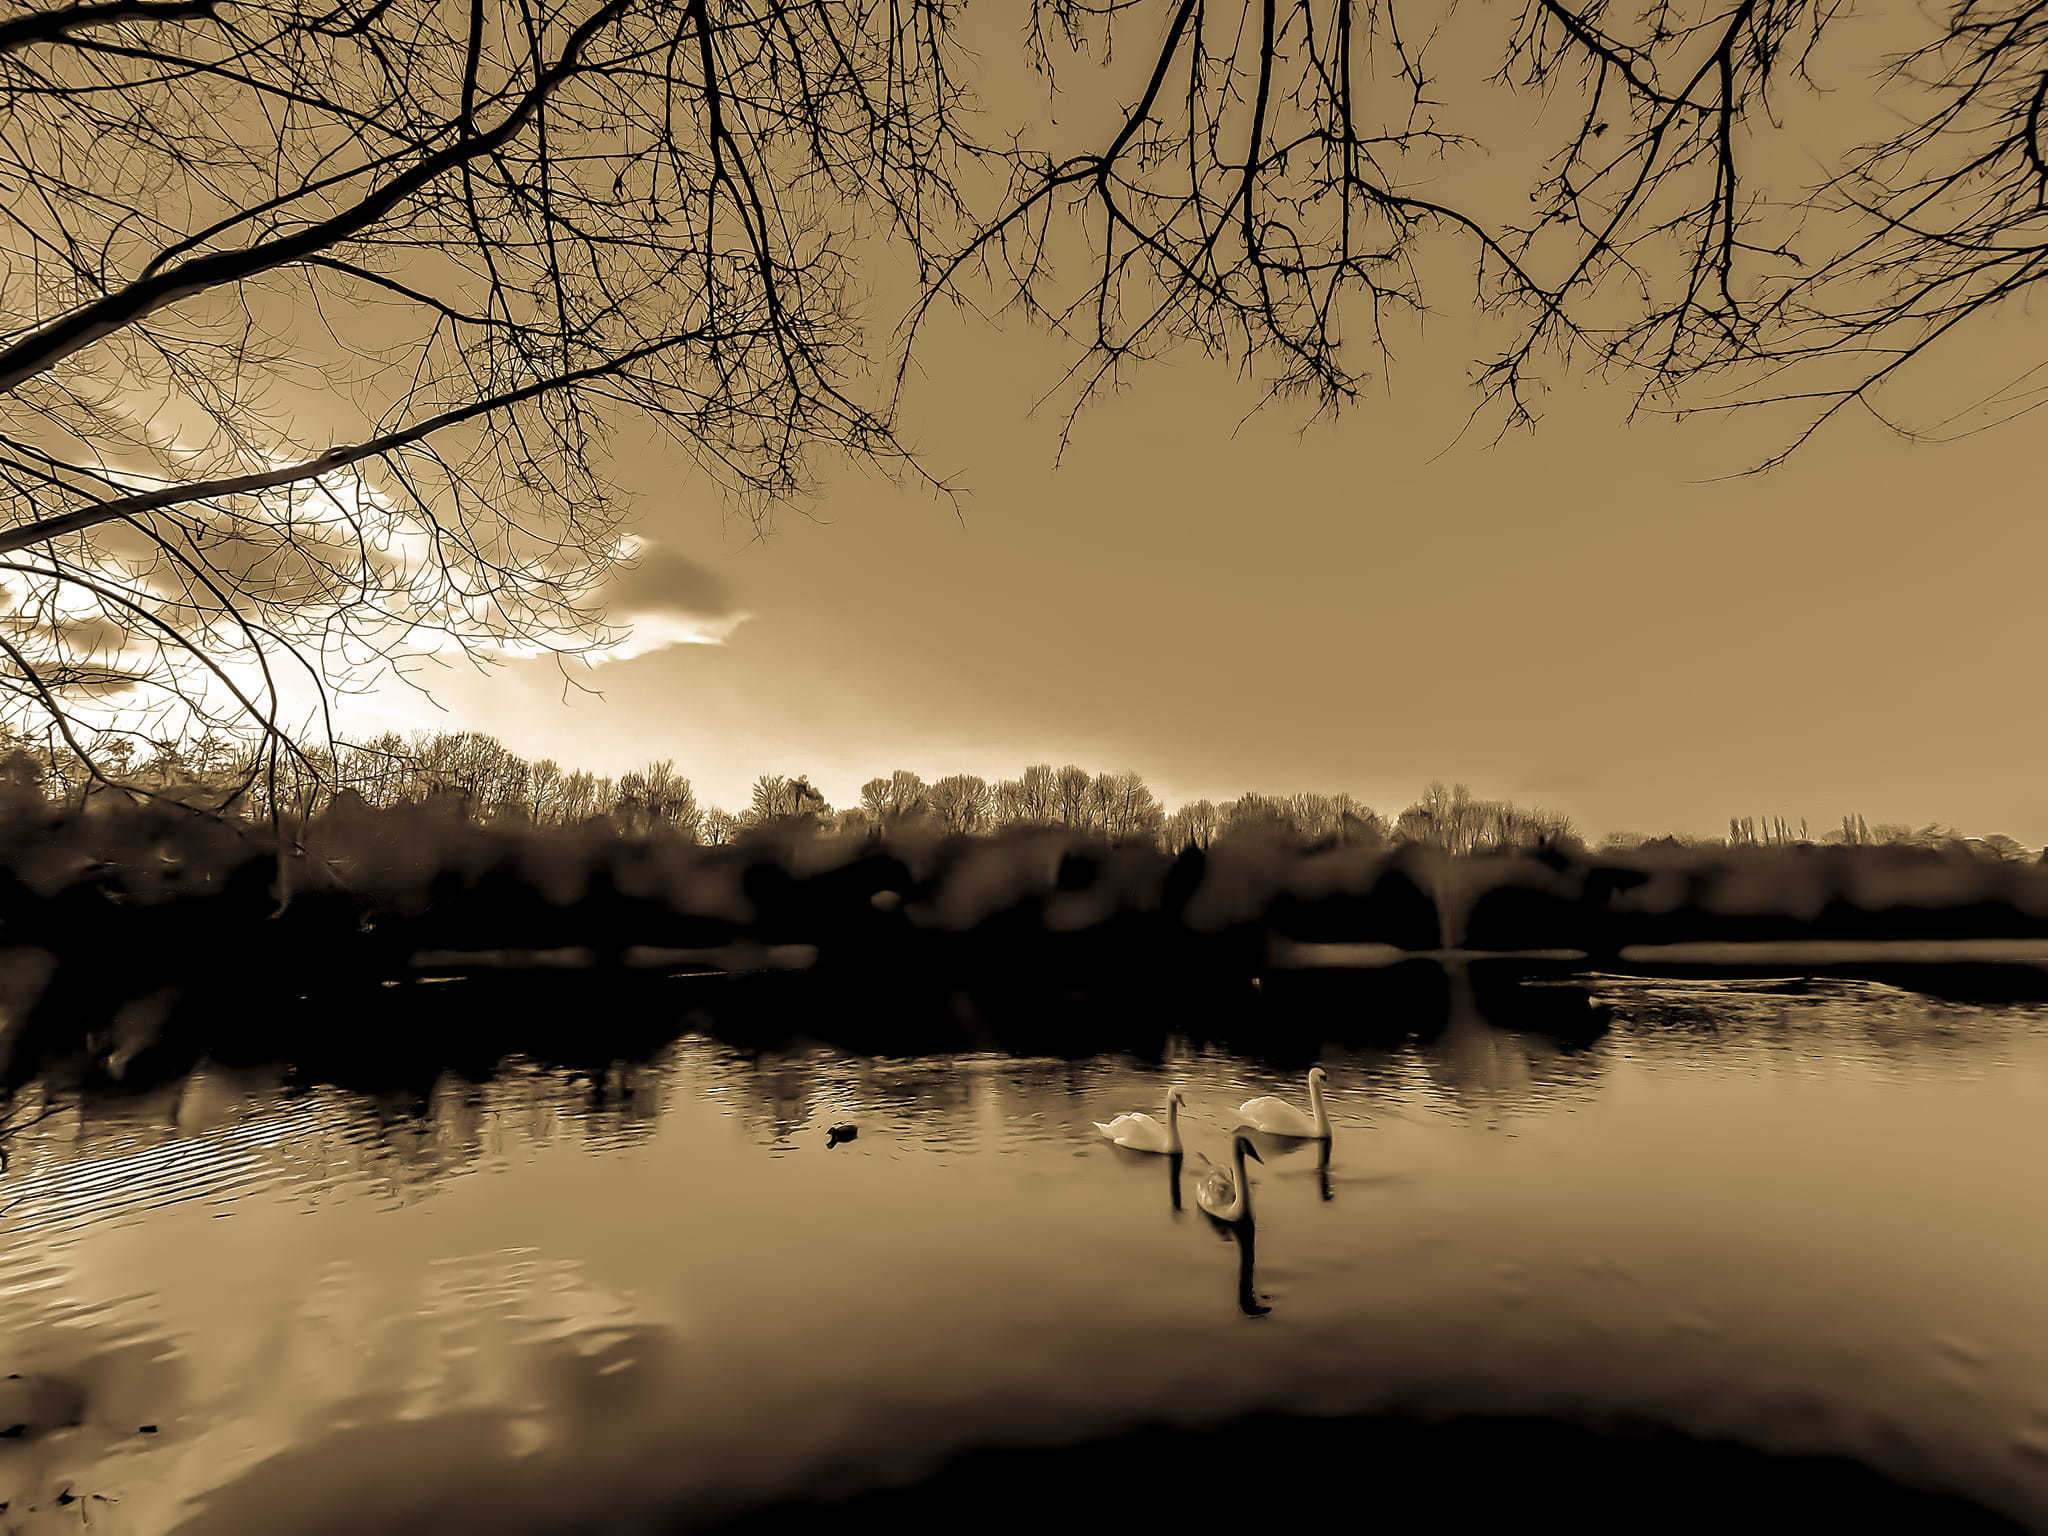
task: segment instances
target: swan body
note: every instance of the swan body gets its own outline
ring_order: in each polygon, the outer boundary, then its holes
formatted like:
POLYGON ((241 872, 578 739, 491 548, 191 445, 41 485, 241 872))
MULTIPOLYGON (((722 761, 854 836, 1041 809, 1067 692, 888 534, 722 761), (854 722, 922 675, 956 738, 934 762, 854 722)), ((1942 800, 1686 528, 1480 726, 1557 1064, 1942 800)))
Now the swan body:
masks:
POLYGON ((1173 1088, 1167 1096, 1164 1122, 1148 1114, 1133 1112, 1120 1115, 1108 1122, 1093 1122, 1099 1131, 1117 1145, 1137 1151, 1177 1154, 1183 1150, 1177 1119, 1177 1110, 1185 1095, 1180 1088, 1173 1088))
POLYGON ((1249 1222, 1251 1214, 1248 1177, 1244 1166, 1247 1155, 1260 1162, 1264 1160, 1246 1136, 1239 1134, 1234 1137, 1231 1168, 1219 1168, 1204 1162, 1204 1169, 1195 1186, 1196 1200, 1201 1209, 1216 1220, 1227 1223, 1249 1222))
POLYGON ((1326 1141, 1331 1139, 1331 1127, 1322 1093, 1322 1086, 1328 1074, 1319 1066, 1310 1070, 1307 1077, 1310 1111, 1306 1113, 1278 1096, 1263 1096, 1245 1101, 1238 1109, 1242 1122, 1254 1129, 1270 1135, 1326 1141))

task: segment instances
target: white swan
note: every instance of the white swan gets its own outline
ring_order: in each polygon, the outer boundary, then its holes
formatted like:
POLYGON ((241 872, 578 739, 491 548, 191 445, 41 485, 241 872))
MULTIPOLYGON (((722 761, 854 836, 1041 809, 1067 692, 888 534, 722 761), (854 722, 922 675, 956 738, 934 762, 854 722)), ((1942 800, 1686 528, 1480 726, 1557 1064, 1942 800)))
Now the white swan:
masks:
POLYGON ((1178 1107, 1184 1100, 1184 1091, 1176 1086, 1167 1094, 1164 1123, 1150 1115, 1136 1112, 1119 1115, 1110 1122, 1093 1122, 1098 1130, 1117 1145, 1133 1150, 1173 1154, 1181 1152, 1182 1145, 1177 1118, 1178 1107))
POLYGON ((1197 1203, 1211 1217, 1226 1223, 1248 1222, 1251 1215, 1248 1178, 1245 1167, 1246 1156, 1262 1162, 1263 1158, 1245 1135, 1238 1133, 1233 1140, 1233 1167, 1229 1169, 1217 1168, 1203 1160, 1205 1170, 1198 1180, 1195 1191, 1197 1203))
POLYGON ((1319 1066, 1311 1069, 1307 1076, 1311 1112, 1305 1113, 1278 1096, 1264 1096, 1245 1101, 1239 1111, 1242 1121, 1257 1130, 1270 1135, 1326 1141, 1331 1139, 1331 1127, 1322 1095, 1322 1084, 1328 1080, 1326 1071, 1319 1066))

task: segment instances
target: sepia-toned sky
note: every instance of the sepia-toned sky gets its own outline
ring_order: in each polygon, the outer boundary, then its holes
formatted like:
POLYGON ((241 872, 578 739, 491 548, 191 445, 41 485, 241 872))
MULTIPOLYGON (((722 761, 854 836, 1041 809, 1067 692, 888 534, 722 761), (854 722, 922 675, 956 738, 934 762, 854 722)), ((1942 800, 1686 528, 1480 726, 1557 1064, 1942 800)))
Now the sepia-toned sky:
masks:
MULTIPOLYGON (((2048 841, 2048 734, 2036 680, 2048 643, 2038 431, 2027 422, 1945 443, 1907 442, 1860 421, 1827 432, 1781 471, 1737 474, 1782 442, 1783 422, 1760 416, 1627 422, 1628 395, 1590 380, 1558 390, 1536 434, 1467 433, 1469 364, 1486 339, 1461 313, 1454 252, 1442 256, 1428 325, 1397 337, 1397 366, 1362 404, 1333 423, 1270 406, 1226 365, 1187 355, 1138 374, 1131 390, 1088 409, 1059 468, 1060 412, 1032 410, 1072 354, 1028 325, 952 316, 928 336, 904 419, 929 468, 967 488, 960 508, 854 470, 834 472, 810 518, 787 513, 762 541, 651 446, 624 445, 619 468, 654 546, 613 604, 639 631, 630 655, 583 675, 602 697, 572 692, 545 662, 432 679, 441 715, 386 689, 358 722, 483 728, 522 752, 611 772, 672 756, 709 803, 738 806, 759 772, 808 773, 837 806, 878 772, 1012 774, 1032 760, 1141 771, 1168 805, 1199 796, 1347 790, 1392 813, 1435 777, 1568 812, 1583 832, 1723 832, 1729 815, 1806 817, 1817 834, 1845 814, 2048 841)), ((2039 363, 2039 331, 1964 332, 1913 381, 1920 419, 1941 419, 2039 363)))
POLYGON ((1165 800, 1343 788, 1394 811, 1433 776, 1568 811, 1584 831, 1717 831, 1731 814, 1945 823, 2048 840, 2048 736, 2035 679, 2048 646, 2047 558, 2032 434, 2023 426, 1949 445, 1915 445, 1854 428, 1768 476, 1720 479, 1757 439, 1710 423, 1622 425, 1625 398, 1597 389, 1558 400, 1538 434, 1456 441, 1469 407, 1452 358, 1403 370, 1393 390, 1330 426, 1278 408, 1238 425, 1254 396, 1214 364, 1175 365, 1083 417, 1063 466, 1054 468, 1058 421, 1027 415, 1061 356, 1043 337, 964 324, 940 340, 910 415, 934 462, 972 488, 959 516, 926 494, 849 472, 834 478, 819 508, 755 542, 705 495, 665 493, 653 461, 640 488, 660 579, 627 596, 731 624, 725 644, 675 644, 586 674, 603 698, 567 693, 552 666, 528 662, 435 684, 450 715, 528 753, 617 772, 651 756, 674 756, 712 803, 739 804, 756 772, 809 772, 838 805, 867 777, 899 767, 1006 777, 1036 759, 1141 771, 1165 800))

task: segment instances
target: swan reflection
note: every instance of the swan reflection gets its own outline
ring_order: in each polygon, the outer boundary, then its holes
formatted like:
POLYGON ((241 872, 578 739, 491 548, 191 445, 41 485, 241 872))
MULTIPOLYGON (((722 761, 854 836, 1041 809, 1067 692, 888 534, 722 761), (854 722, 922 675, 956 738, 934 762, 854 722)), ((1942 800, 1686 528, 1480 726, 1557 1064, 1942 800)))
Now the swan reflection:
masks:
POLYGON ((1260 1300, 1256 1287, 1255 1271, 1256 1261, 1256 1223, 1247 1219, 1222 1230, 1223 1240, 1235 1243, 1238 1253, 1237 1305, 1246 1317, 1264 1317, 1273 1310, 1260 1300))
POLYGON ((1284 1139, 1270 1149, 1276 1159, 1285 1159, 1298 1156, 1312 1146, 1316 1152, 1315 1173, 1320 1198, 1325 1204, 1334 1201, 1334 1190, 1330 1176, 1331 1142, 1327 1140, 1309 1141, 1284 1139))

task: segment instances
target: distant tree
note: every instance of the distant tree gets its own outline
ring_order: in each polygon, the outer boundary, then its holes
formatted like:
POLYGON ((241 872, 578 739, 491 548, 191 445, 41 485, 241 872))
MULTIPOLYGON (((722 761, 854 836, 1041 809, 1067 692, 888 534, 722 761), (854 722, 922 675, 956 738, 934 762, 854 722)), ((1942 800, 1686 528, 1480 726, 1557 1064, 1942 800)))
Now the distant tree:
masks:
POLYGON ((0 741, 0 810, 15 812, 43 805, 46 768, 40 756, 25 742, 11 737, 0 741))
POLYGON ((1462 783, 1446 788, 1440 781, 1432 783, 1417 802, 1405 809, 1395 822, 1394 833, 1398 839, 1432 846, 1459 857, 1483 851, 1501 851, 1555 844, 1577 844, 1577 836, 1569 819, 1561 814, 1515 805, 1512 801, 1479 800, 1462 783))
POLYGON ((1114 841, 1156 842, 1163 836, 1165 816, 1153 793, 1135 771, 1099 775, 1090 788, 1091 819, 1114 841))
POLYGON ((1052 776, 1049 786, 1051 802, 1052 819, 1071 829, 1083 829, 1089 826, 1089 799, 1094 777, 1077 765, 1070 764, 1061 768, 1052 776))
POLYGON ((886 828, 894 827, 905 819, 923 814, 927 808, 925 783, 919 775, 907 770, 896 770, 891 776, 872 778, 861 786, 861 807, 877 825, 886 828))
POLYGON ((831 820, 830 830, 839 836, 850 839, 867 839, 879 833, 883 828, 863 805, 841 809, 831 820))
POLYGON ((1468 789, 1461 783, 1448 788, 1440 781, 1432 781, 1419 800, 1402 811, 1396 820, 1395 832, 1398 839, 1434 847, 1453 854, 1469 853, 1476 844, 1478 833, 1478 809, 1468 789))
POLYGON ((1048 825, 1061 820, 1061 795, 1059 774, 1048 763, 1028 765, 1017 779, 1000 781, 991 789, 991 819, 998 827, 1048 825))
POLYGON ((755 781, 749 813, 750 824, 763 827, 793 821, 802 821, 814 824, 820 818, 830 814, 831 808, 822 795, 803 777, 763 774, 755 781))
POLYGON ((617 799, 616 787, 608 777, 597 776, 586 770, 576 770, 564 776, 559 793, 561 822, 565 825, 577 825, 607 812, 617 799))
POLYGON ((1277 799, 1255 793, 1247 793, 1221 807, 1219 835, 1232 838, 1252 837, 1278 841, 1293 841, 1297 834, 1288 805, 1277 799))
POLYGON ((1057 817, 1061 794, 1060 777, 1050 764, 1038 763, 1026 766, 1018 781, 1018 820, 1028 823, 1050 823, 1057 817))
POLYGON ((619 780, 613 816, 626 831, 637 833, 666 833, 694 842, 699 835, 701 816, 690 781, 676 772, 672 759, 650 762, 645 768, 626 774, 619 780))
POLYGON ((1341 844, 1377 846, 1387 841, 1390 830, 1385 820, 1378 812, 1352 799, 1347 793, 1335 796, 1336 810, 1334 833, 1341 844))
POLYGON ((1307 843, 1335 842, 1340 844, 1377 843, 1385 840, 1386 828, 1382 817, 1347 794, 1302 793, 1289 798, 1287 809, 1296 835, 1307 843))
POLYGON ((935 820, 947 831, 958 834, 970 834, 983 829, 991 806, 990 792, 984 780, 974 775, 956 774, 937 780, 926 790, 926 801, 935 820))
POLYGON ((1008 779, 999 781, 990 787, 989 821, 992 827, 1006 828, 1030 824, 1031 819, 1025 813, 1025 792, 1021 780, 1008 779))
POLYGON ((387 732, 369 741, 349 746, 340 754, 336 769, 340 784, 357 794, 368 807, 386 809, 403 802, 423 798, 427 788, 420 782, 419 761, 405 740, 395 733, 387 732))
POLYGON ((451 795, 466 803, 472 816, 492 817, 525 810, 526 764, 495 738, 479 732, 414 733, 410 748, 419 782, 418 798, 451 795))
POLYGON ((1214 803, 1205 798, 1178 807, 1166 821, 1165 838, 1169 849, 1177 851, 1188 846, 1207 848, 1215 839, 1221 826, 1221 815, 1214 803))
POLYGON ((553 758, 543 758, 529 764, 527 788, 532 817, 536 824, 544 826, 559 825, 563 819, 562 795, 564 776, 559 764, 553 758))
POLYGON ((712 846, 722 846, 731 842, 742 825, 740 818, 725 810, 714 806, 704 810, 700 820, 700 837, 703 843, 712 846))
POLYGON ((133 771, 137 754, 134 736, 122 734, 110 736, 100 750, 101 761, 109 776, 117 780, 129 777, 133 771))

